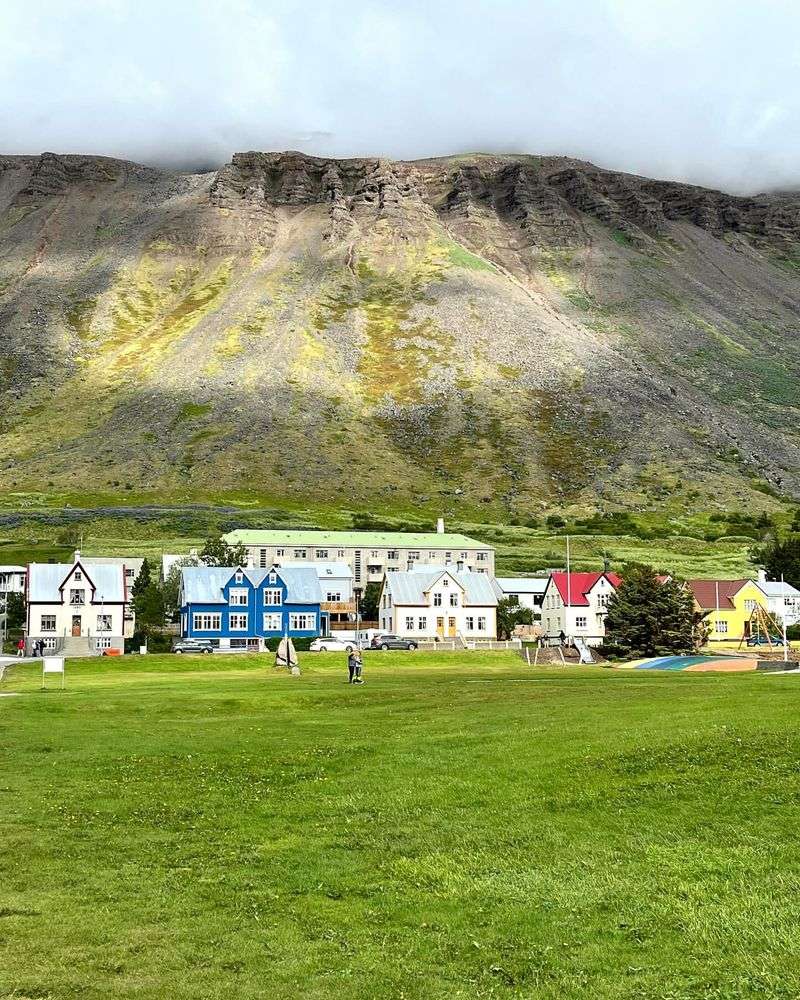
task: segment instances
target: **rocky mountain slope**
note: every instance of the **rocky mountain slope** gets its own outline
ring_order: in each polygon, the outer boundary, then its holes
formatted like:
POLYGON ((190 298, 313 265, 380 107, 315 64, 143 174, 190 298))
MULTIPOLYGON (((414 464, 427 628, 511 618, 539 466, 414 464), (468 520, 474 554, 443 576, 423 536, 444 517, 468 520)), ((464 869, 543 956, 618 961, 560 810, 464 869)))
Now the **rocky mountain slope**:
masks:
POLYGON ((405 163, 374 159, 332 160, 291 153, 249 152, 209 175, 176 174, 106 158, 73 156, 0 157, 0 482, 5 490, 35 487, 104 492, 129 486, 161 496, 245 490, 335 504, 391 504, 406 509, 427 498, 446 508, 489 507, 519 516, 546 506, 700 507, 764 505, 771 492, 800 497, 800 198, 789 194, 748 198, 617 173, 565 158, 473 155, 405 163))

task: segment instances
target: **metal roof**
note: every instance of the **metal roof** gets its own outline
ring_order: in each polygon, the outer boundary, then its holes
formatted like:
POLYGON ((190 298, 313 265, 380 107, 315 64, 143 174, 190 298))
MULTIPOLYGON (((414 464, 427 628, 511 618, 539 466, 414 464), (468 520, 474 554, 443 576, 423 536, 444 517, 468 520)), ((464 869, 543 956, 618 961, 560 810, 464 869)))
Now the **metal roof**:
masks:
MULTIPOLYGON (((237 571, 236 567, 200 567, 182 567, 183 599, 185 604, 226 604, 222 591, 237 571)), ((286 604, 317 604, 322 602, 322 595, 316 571, 310 567, 282 567, 275 571, 287 586, 286 604)), ((243 569, 244 574, 254 587, 260 587, 272 571, 268 568, 264 569, 243 569)))
POLYGON ((347 564, 339 561, 325 562, 312 562, 280 561, 280 568, 310 568, 314 569, 320 580, 334 578, 353 579, 353 572, 347 564))
POLYGON ((530 593, 539 594, 543 593, 547 586, 550 577, 546 576, 544 577, 526 577, 522 578, 500 577, 495 578, 503 593, 530 593))
POLYGON ((94 601, 121 602, 125 600, 126 589, 122 564, 94 564, 81 561, 79 564, 42 564, 33 563, 29 565, 28 597, 31 602, 61 603, 62 599, 60 588, 77 565, 81 567, 84 573, 86 583, 95 587, 94 601))
POLYGON ((457 550, 462 549, 493 549, 490 545, 457 533, 382 531, 341 531, 262 529, 237 529, 223 536, 228 545, 242 544, 246 545, 285 546, 372 548, 435 549, 457 550))
POLYGON ((434 569, 427 572, 419 570, 410 572, 398 571, 389 571, 385 577, 385 589, 391 594, 394 605, 428 605, 426 594, 440 577, 446 574, 456 581, 465 593, 465 605, 497 606, 497 597, 492 582, 492 578, 487 574, 467 572, 454 572, 448 569, 434 569))

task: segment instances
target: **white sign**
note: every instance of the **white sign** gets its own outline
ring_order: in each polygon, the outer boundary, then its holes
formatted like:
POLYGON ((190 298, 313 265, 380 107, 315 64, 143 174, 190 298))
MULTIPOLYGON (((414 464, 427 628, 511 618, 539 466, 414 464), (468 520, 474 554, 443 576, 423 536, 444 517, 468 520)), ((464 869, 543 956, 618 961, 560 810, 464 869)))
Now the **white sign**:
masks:
POLYGON ((65 661, 63 657, 51 657, 42 657, 43 668, 42 687, 45 688, 45 675, 50 674, 61 674, 61 687, 64 688, 65 674, 65 661))

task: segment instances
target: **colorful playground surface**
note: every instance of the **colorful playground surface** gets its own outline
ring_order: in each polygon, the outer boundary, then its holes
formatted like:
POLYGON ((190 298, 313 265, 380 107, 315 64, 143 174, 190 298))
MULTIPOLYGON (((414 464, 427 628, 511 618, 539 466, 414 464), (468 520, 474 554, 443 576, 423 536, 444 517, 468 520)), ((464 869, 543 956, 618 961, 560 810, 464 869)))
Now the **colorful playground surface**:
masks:
POLYGON ((751 656, 717 655, 671 655, 661 657, 641 659, 619 665, 621 669, 681 671, 700 672, 739 672, 754 671, 759 669, 759 664, 765 662, 751 656))

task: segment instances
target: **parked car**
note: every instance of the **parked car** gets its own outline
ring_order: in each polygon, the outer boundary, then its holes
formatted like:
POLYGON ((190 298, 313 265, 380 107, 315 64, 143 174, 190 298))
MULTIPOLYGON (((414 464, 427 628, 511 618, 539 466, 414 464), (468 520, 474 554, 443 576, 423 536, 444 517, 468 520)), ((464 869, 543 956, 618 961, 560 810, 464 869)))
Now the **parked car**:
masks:
POLYGON ((757 635, 755 636, 751 636, 746 639, 746 644, 749 646, 765 646, 769 645, 778 646, 783 646, 783 641, 782 637, 776 636, 772 636, 768 639, 765 635, 757 635))
POLYGON ((195 639, 187 638, 176 641, 172 648, 172 652, 178 654, 187 654, 191 653, 210 654, 214 652, 214 648, 210 640, 195 639))
POLYGON ((416 650, 419 644, 413 640, 403 638, 390 634, 380 634, 373 637, 371 644, 371 648, 385 650, 393 649, 416 650))
POLYGON ((309 645, 309 651, 319 652, 332 651, 343 651, 350 652, 357 647, 354 640, 344 640, 337 637, 328 636, 315 638, 309 645))

